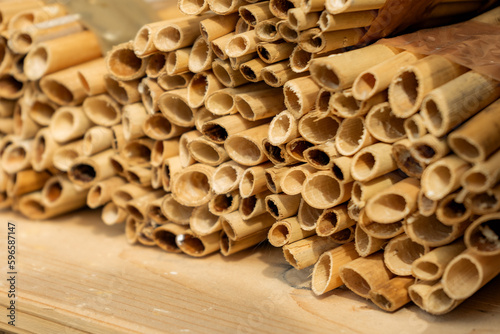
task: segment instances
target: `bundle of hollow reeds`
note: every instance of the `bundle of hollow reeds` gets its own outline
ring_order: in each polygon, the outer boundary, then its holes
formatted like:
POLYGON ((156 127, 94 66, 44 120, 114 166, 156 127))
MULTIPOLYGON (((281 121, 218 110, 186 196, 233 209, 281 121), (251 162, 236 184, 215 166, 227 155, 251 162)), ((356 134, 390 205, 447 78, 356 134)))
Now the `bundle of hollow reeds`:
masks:
MULTIPOLYGON (((95 35, 60 6, 45 6, 35 1, 22 2, 28 7, 17 10, 4 33, 0 91, 1 172, 0 179, 1 204, 34 219, 45 219, 83 207, 102 208, 102 220, 107 224, 123 224, 127 241, 199 257, 219 251, 226 256, 266 241, 283 249, 285 259, 298 270, 313 266, 312 290, 320 295, 343 284, 387 311, 393 311, 412 301, 432 314, 447 313, 500 272, 497 222, 500 209, 498 140, 494 140, 500 93, 498 82, 438 56, 426 56, 379 44, 345 52, 345 47, 357 44, 385 1, 301 2, 179 1, 179 9, 188 15, 144 25, 132 41, 115 46, 103 59, 95 35), (53 14, 58 9, 60 18, 45 16, 45 20, 15 25, 27 10, 53 14), (33 33, 18 40, 14 37, 26 32, 33 33)), ((497 10, 474 20, 481 23, 500 16, 497 10)))

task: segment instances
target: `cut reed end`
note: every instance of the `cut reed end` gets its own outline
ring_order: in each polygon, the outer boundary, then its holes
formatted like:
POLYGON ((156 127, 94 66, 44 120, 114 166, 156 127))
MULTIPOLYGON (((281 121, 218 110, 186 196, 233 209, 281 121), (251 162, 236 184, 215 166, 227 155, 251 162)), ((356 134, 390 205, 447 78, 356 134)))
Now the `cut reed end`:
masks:
POLYGON ((144 59, 137 57, 132 48, 124 47, 117 47, 113 50, 111 50, 107 57, 107 65, 108 69, 112 75, 119 79, 126 80, 134 79, 137 77, 141 76, 144 69, 144 59))
POLYGON ((253 138, 237 135, 231 135, 225 141, 224 145, 228 154, 233 160, 242 165, 249 166, 253 166, 258 164, 266 159, 264 154, 260 148, 258 143, 254 142, 253 138))
POLYGON ((205 11, 207 10, 208 4, 206 0, 179 0, 178 3, 179 10, 183 13, 187 15, 197 15, 201 14, 205 11))
POLYGON ((291 233, 289 224, 285 221, 281 221, 283 222, 278 222, 273 225, 269 231, 268 235, 268 239, 271 245, 275 246, 276 247, 281 247, 285 245, 289 242, 291 233))
POLYGON ((152 44, 153 43, 151 33, 151 28, 146 25, 141 28, 137 33, 133 41, 133 47, 135 54, 139 57, 140 57, 145 54, 148 50, 148 49, 152 44))
POLYGON ((332 177, 331 175, 320 172, 314 174, 308 179, 306 181, 303 187, 302 194, 303 197, 306 202, 313 207, 320 209, 326 209, 335 206, 342 199, 344 191, 342 186, 339 181, 332 177))
POLYGON ((40 82, 40 87, 43 92, 49 97, 49 99, 61 105, 67 105, 74 104, 75 100, 75 97, 72 91, 67 88, 65 84, 58 81, 49 77, 42 78, 40 82))
POLYGON ((68 171, 68 176, 71 180, 73 182, 78 185, 83 186, 87 186, 94 182, 98 176, 98 170, 99 170, 98 166, 93 165, 93 162, 87 161, 88 162, 74 163, 68 171))
POLYGON ((342 88, 342 84, 340 79, 336 72, 332 67, 327 64, 329 63, 319 60, 312 60, 309 68, 311 75, 316 81, 320 86, 330 91, 337 91, 342 88))
POLYGON ((376 92, 378 82, 377 81, 378 79, 375 73, 364 72, 356 79, 354 83, 352 88, 353 96, 357 99, 363 101, 368 99, 373 96, 376 92))
POLYGON ((448 142, 454 153, 455 153, 463 159, 470 162, 478 162, 485 161, 486 157, 485 153, 482 148, 469 138, 462 136, 459 134, 452 134, 448 138, 448 142))
POLYGON ((424 96, 421 96, 421 89, 419 85, 420 80, 415 72, 410 69, 405 69, 395 78, 394 78, 389 88, 389 102, 394 113, 399 117, 408 117, 415 113, 420 106, 420 102, 424 96))
POLYGON ((476 220, 466 231, 464 239, 467 247, 473 250, 480 255, 493 255, 500 254, 500 214, 496 213, 483 216, 476 220))
POLYGON ((211 183, 211 175, 204 170, 199 170, 191 168, 190 170, 186 169, 176 178, 172 188, 172 192, 180 203, 190 206, 197 206, 208 202, 212 196, 211 183))
POLYGON ((112 126, 118 124, 121 120, 121 108, 114 102, 110 96, 104 95, 99 95, 95 96, 89 97, 83 102, 83 108, 87 116, 95 123, 104 126, 112 126))
POLYGON ((163 250, 169 252, 174 253, 178 253, 182 250, 176 245, 176 239, 177 235, 173 232, 163 228, 156 228, 153 233, 153 238, 157 246, 163 250))
POLYGON ((229 57, 239 57, 243 56, 249 52, 250 42, 247 36, 241 35, 236 35, 229 41, 226 47, 225 52, 229 57))
POLYGON ((126 211, 119 207, 114 203, 112 202, 108 202, 104 207, 102 211, 101 218, 106 225, 113 225, 118 223, 122 223, 126 220, 127 215, 126 211))
POLYGON ((206 105, 207 109, 213 113, 217 115, 226 115, 231 114, 234 109, 235 109, 235 105, 233 97, 229 94, 223 91, 219 91, 214 93, 207 98, 206 105))
POLYGON ((46 72, 48 68, 49 53, 46 47, 42 45, 38 45, 38 46, 32 49, 27 55, 25 59, 24 71, 29 80, 35 81, 41 78, 46 72))
POLYGON ((481 286, 483 278, 483 274, 481 268, 481 264, 473 257, 465 255, 458 256, 450 262, 445 271, 442 280, 444 290, 450 298, 459 299, 466 299, 476 292, 481 286))
POLYGON ((365 297, 363 298, 369 299, 369 294, 371 287, 369 283, 363 276, 363 275, 358 272, 353 268, 350 268, 345 266, 340 268, 340 276, 345 285, 351 290, 360 296, 365 297))
POLYGON ((313 272, 311 283, 311 287, 313 292, 318 296, 324 294, 326 291, 330 282, 332 273, 332 259, 329 253, 323 253, 320 257, 314 267, 313 272))

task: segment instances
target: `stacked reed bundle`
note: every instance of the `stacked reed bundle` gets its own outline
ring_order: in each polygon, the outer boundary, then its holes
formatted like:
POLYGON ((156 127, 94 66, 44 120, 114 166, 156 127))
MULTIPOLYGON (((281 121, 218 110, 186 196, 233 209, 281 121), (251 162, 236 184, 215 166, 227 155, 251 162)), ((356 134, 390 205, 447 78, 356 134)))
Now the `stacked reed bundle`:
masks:
POLYGON ((439 57, 419 55, 379 44, 347 52, 342 48, 356 44, 380 7, 355 7, 358 2, 346 1, 346 8, 332 10, 322 1, 289 2, 275 1, 254 3, 209 1, 205 2, 179 1, 179 8, 190 16, 146 24, 137 34, 135 40, 115 46, 104 59, 64 65, 66 69, 48 67, 52 74, 29 68, 29 53, 22 73, 32 82, 26 89, 35 92, 7 100, 5 121, 25 124, 16 134, 3 137, 1 148, 5 204, 34 219, 48 218, 87 205, 92 208, 102 207, 102 220, 107 224, 123 224, 127 241, 199 257, 219 251, 226 256, 266 241, 283 249, 286 260, 299 270, 314 265, 311 288, 319 295, 343 284, 390 312, 408 303, 411 298, 426 311, 437 314, 449 312, 459 303, 498 273, 498 233, 494 225, 498 218, 498 176, 494 173, 498 150, 477 127, 496 126, 487 120, 498 109, 499 83, 439 57), (39 112, 22 113, 23 107, 44 103, 39 112), (432 279, 420 272, 434 271, 434 265, 440 267, 432 279), (8 186, 22 179, 29 185, 8 186), (37 175, 37 183, 28 179, 29 172, 37 175), (483 174, 488 181, 478 187, 483 174), (26 163, 22 157, 37 156, 26 163), (471 160, 464 153, 481 157, 471 160))

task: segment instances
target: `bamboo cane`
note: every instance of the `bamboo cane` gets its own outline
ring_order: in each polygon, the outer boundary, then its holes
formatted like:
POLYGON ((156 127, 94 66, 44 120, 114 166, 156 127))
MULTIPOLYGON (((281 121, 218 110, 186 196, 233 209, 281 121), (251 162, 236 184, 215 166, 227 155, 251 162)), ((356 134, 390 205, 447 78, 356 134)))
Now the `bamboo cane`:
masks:
MULTIPOLYGON (((226 53, 226 49, 229 42, 236 34, 235 32, 230 32, 226 34, 215 39, 211 41, 211 47, 216 56, 221 59, 224 60, 228 59, 229 57, 226 53)), ((233 68, 234 70, 238 70, 237 68, 233 68)))
POLYGON ((263 1, 265 2, 260 2, 252 4, 246 5, 241 6, 238 10, 241 18, 247 22, 250 26, 255 27, 259 23, 266 20, 274 17, 270 10, 269 5, 269 1, 263 1))
POLYGON ((290 195, 296 195, 301 193, 304 183, 307 177, 311 174, 316 172, 317 170, 313 167, 308 164, 301 164, 301 165, 293 167, 287 170, 281 179, 280 184, 283 193, 290 195))
POLYGON ((229 160, 229 157, 225 150, 223 146, 212 142, 204 137, 200 137, 190 141, 188 144, 188 150, 190 151, 190 155, 197 161, 204 164, 216 167, 225 161, 229 160))
POLYGON ((15 141, 10 145, 6 147, 2 155, 0 160, 2 167, 4 171, 10 174, 16 173, 23 170, 30 169, 31 167, 31 158, 33 154, 33 139, 23 140, 15 141))
POLYGON ((220 116, 216 115, 211 112, 205 107, 202 107, 196 112, 195 117, 195 127, 199 132, 203 132, 202 131, 204 124, 210 121, 220 118, 220 116))
POLYGON ((160 110, 165 117, 167 117, 168 121, 178 126, 183 127, 192 127, 194 124, 194 116, 195 110, 189 106, 188 99, 188 88, 179 89, 171 91, 167 91, 161 95, 158 102, 160 110))
POLYGON ((163 203, 164 197, 160 197, 147 205, 146 212, 147 217, 157 224, 160 225, 164 225, 169 223, 168 219, 163 213, 161 210, 161 204, 163 203))
POLYGON ((249 166, 255 166, 267 160, 267 158, 263 152, 262 141, 268 132, 269 124, 264 124, 249 129, 237 134, 232 134, 226 138, 224 145, 228 154, 231 159, 242 165, 249 166))
POLYGON ((276 220, 282 220, 289 217, 296 215, 298 211, 299 206, 301 199, 301 195, 271 194, 266 197, 266 208, 267 212, 271 214, 276 220))
POLYGON ((236 107, 242 117, 248 120, 253 121, 259 120, 274 116, 285 109, 284 99, 281 88, 269 88, 267 89, 258 90, 250 92, 244 92, 236 94, 234 99, 236 107))
POLYGON ((364 207, 369 199, 380 192, 400 181, 403 179, 402 175, 396 171, 395 172, 391 172, 366 182, 355 181, 352 190, 351 199, 356 203, 362 207, 364 207))
POLYGON ((303 153, 304 157, 309 164, 315 168, 321 170, 331 170, 334 164, 333 160, 339 156, 338 152, 335 146, 335 140, 331 140, 326 142, 307 149, 303 153))
POLYGON ((319 12, 306 12, 301 8, 291 8, 287 13, 287 19, 292 28, 298 31, 306 30, 317 26, 320 16, 319 12))
MULTIPOLYGON (((26 8, 18 12, 13 15, 8 19, 7 30, 9 31, 26 29, 33 25, 48 21, 67 15, 67 9, 64 5, 60 4, 50 4, 52 5, 37 6, 33 8, 26 8)), ((23 1, 23 4, 20 6, 28 6, 29 1, 23 1)), ((13 5, 13 3, 9 5, 13 5)))

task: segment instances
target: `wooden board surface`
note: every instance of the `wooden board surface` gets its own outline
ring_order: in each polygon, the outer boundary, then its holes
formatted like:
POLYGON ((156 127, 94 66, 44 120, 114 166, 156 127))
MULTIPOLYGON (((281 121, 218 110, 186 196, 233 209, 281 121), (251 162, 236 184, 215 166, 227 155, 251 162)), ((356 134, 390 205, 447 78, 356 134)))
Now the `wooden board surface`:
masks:
POLYGON ((15 328, 7 325, 6 310, 9 301, 7 297, 6 228, 8 220, 16 223, 18 273, 16 332, 23 333, 317 333, 393 333, 397 334, 430 333, 498 333, 500 326, 500 277, 496 279, 450 314, 438 317, 429 315, 412 305, 393 314, 386 314, 342 287, 321 298, 315 297, 309 289, 310 270, 297 271, 285 263, 281 250, 266 246, 225 258, 218 254, 197 260, 183 255, 165 253, 159 249, 127 244, 122 233, 123 226, 106 226, 101 223, 97 212, 82 211, 75 214, 44 222, 29 221, 12 212, 0 212, 0 278, 0 329, 11 331, 15 328))

